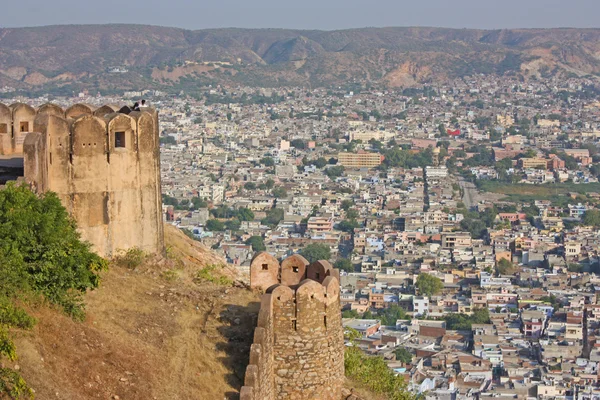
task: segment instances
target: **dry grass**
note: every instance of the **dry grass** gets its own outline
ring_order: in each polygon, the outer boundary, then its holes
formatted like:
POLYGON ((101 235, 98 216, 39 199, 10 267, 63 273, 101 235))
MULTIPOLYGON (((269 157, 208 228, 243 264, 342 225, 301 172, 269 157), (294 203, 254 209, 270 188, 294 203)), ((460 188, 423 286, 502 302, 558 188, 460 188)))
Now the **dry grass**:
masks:
POLYGON ((352 380, 347 377, 344 383, 344 387, 352 391, 352 393, 360 397, 361 400, 386 400, 386 396, 377 395, 362 387, 352 380))
MULTIPOLYGON (((114 266, 105 274, 100 288, 86 296, 87 318, 83 323, 74 322, 57 311, 42 307, 31 310, 39 322, 32 332, 17 333, 18 365, 23 376, 35 391, 37 399, 61 399, 65 400, 108 399, 147 400, 235 399, 242 383, 258 307, 258 295, 239 286, 228 287, 194 282, 193 278, 201 267, 223 261, 202 246, 191 241, 179 232, 167 227, 166 238, 170 251, 169 260, 153 260, 134 270, 114 266)), ((231 269, 221 269, 222 274, 233 277, 236 272, 231 269)))

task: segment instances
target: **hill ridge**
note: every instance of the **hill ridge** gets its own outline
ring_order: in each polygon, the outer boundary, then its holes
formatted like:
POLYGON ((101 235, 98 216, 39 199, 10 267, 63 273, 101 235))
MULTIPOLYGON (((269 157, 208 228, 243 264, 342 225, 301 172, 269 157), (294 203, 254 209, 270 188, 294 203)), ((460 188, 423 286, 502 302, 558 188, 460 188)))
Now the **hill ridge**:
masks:
POLYGON ((96 90, 137 89, 151 87, 182 90, 181 76, 187 81, 202 84, 215 83, 258 86, 305 85, 319 86, 340 85, 352 80, 382 84, 388 87, 418 85, 481 73, 520 74, 526 78, 534 76, 597 76, 600 72, 600 28, 465 29, 422 27, 371 27, 335 30, 307 30, 276 28, 253 29, 247 28, 217 28, 196 30, 139 24, 99 24, 95 25, 55 25, 19 28, 0 28, 0 86, 8 85, 23 90, 96 90), (507 57, 517 55, 513 64, 500 70, 495 67, 507 57), (175 68, 182 68, 173 79, 156 79, 175 68), (408 64, 415 72, 409 76, 402 72, 408 64), (189 66, 215 64, 201 70, 189 66), (121 68, 121 72, 114 72, 115 67, 121 68))

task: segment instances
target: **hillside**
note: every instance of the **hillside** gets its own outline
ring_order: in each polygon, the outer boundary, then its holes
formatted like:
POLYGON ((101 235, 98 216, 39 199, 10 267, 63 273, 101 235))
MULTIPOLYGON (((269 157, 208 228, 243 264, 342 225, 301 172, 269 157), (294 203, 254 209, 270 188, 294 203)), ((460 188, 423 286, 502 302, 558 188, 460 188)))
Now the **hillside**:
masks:
POLYGON ((425 28, 370 28, 333 31, 308 31, 277 29, 214 29, 194 31, 152 26, 116 25, 77 25, 28 28, 0 29, 0 86, 7 85, 29 91, 50 90, 58 93, 84 89, 109 91, 121 89, 157 88, 179 90, 183 87, 213 83, 242 84, 261 86, 296 85, 339 85, 353 81, 361 83, 371 82, 393 87, 406 86, 480 73, 518 73, 527 76, 600 75, 600 29, 521 29, 488 31, 467 29, 425 28))
MULTIPOLYGON (((223 261, 198 243, 190 240, 173 227, 167 225, 165 235, 170 259, 161 261, 147 260, 135 269, 114 265, 102 275, 100 288, 86 295, 87 317, 81 324, 57 311, 43 306, 33 308, 31 312, 39 321, 32 331, 17 332, 18 361, 12 363, 34 390, 37 399, 79 400, 84 399, 234 399, 242 383, 258 307, 259 296, 239 283, 225 286, 195 280, 197 272, 207 265, 219 264, 223 261)), ((214 273, 234 277, 235 271, 224 269, 214 273)))

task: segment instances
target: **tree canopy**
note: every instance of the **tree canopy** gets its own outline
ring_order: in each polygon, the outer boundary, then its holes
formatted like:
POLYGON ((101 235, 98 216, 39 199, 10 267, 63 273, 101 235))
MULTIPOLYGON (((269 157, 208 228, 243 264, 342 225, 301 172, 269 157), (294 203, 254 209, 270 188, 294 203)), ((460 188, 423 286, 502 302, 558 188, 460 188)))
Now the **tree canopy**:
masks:
POLYGON ((438 293, 442 290, 443 286, 442 281, 438 278, 426 273, 422 273, 418 275, 415 285, 418 289, 420 294, 424 296, 430 296, 434 295, 438 293))
MULTIPOLYGON (((16 357, 16 348, 10 337, 9 328, 30 329, 36 322, 20 305, 27 299, 29 294, 40 295, 63 310, 73 318, 82 319, 84 315, 83 293, 99 286, 99 272, 107 267, 107 262, 91 251, 91 245, 81 240, 75 224, 55 194, 50 192, 38 197, 24 185, 18 186, 11 182, 0 193, 0 268, 0 355, 14 361, 16 357)), ((0 395, 19 393, 25 397, 32 393, 16 370, 0 367, 0 395)))
POLYGON ((265 251, 266 249, 263 238, 260 236, 252 236, 246 240, 246 244, 251 246, 254 252, 265 251))
POLYGON ((354 272, 354 267, 352 263, 349 259, 343 258, 338 260, 334 263, 334 267, 347 272, 354 272))
POLYGON ((600 227, 600 210, 591 209, 586 211, 582 219, 583 224, 588 226, 599 227, 600 227))
POLYGON ((300 254, 307 259, 310 263, 320 260, 329 260, 331 257, 331 252, 329 246, 322 244, 315 243, 311 243, 301 250, 300 254))

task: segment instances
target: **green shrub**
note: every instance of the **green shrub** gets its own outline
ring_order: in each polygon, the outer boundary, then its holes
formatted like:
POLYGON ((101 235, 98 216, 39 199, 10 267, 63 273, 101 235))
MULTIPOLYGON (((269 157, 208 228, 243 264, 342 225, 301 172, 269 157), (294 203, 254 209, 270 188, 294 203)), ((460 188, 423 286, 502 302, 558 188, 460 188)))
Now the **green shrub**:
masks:
POLYGON ((125 253, 119 255, 114 258, 114 262, 119 266, 124 267, 130 269, 135 269, 141 266, 148 258, 148 254, 141 249, 136 247, 133 247, 124 252, 125 253))
POLYGON ((172 270, 168 270, 163 272, 162 273, 161 275, 163 279, 164 279, 168 282, 173 282, 176 280, 177 280, 178 275, 176 271, 172 270))
MULTIPOLYGON (((11 329, 31 329, 36 320, 16 304, 35 298, 42 298, 59 307, 67 314, 76 319, 82 319, 84 315, 83 293, 97 287, 99 283, 99 272, 107 267, 108 262, 91 251, 91 244, 81 241, 75 224, 54 193, 47 193, 37 197, 27 186, 10 183, 0 192, 0 264, 0 358, 16 359, 16 349, 9 333, 11 329)), ((0 368, 0 397, 7 396, 14 399, 32 397, 32 392, 17 372, 6 368, 0 368)))
POLYGON ((7 368, 0 368, 0 393, 7 394, 12 399, 34 399, 33 391, 29 388, 24 380, 17 371, 7 368))
POLYGON ((345 368, 345 374, 359 384, 363 385, 376 394, 384 395, 390 400, 414 400, 415 396, 407 390, 407 386, 402 377, 396 375, 387 365, 382 357, 367 356, 358 346, 351 346, 346 348, 344 360, 345 368))
POLYGON ((215 274, 218 270, 224 267, 221 265, 211 264, 198 271, 196 275, 196 280, 202 282, 210 282, 222 286, 229 286, 233 284, 232 279, 226 276, 218 274, 219 273, 215 274))

